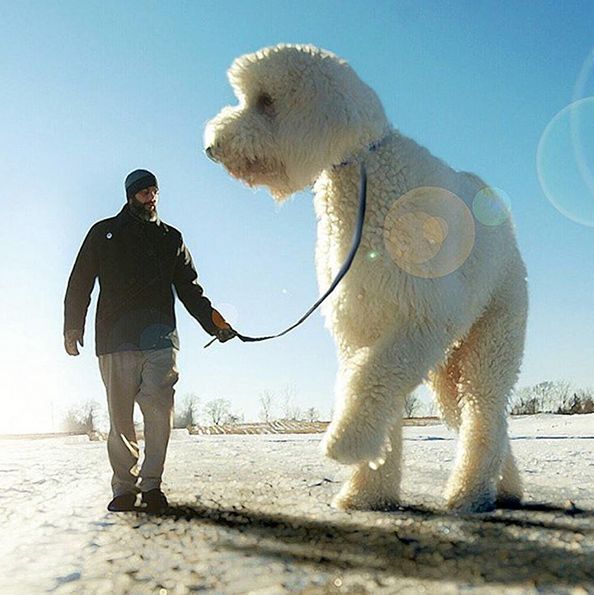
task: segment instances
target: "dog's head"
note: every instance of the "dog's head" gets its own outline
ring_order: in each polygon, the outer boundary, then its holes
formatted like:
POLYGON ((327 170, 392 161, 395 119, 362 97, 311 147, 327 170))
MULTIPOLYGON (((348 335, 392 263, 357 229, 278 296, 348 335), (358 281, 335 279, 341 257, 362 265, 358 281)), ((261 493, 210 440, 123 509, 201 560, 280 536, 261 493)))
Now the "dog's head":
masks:
POLYGON ((383 108, 376 94, 362 82, 346 62, 329 52, 310 46, 280 45, 240 57, 234 61, 228 73, 229 80, 239 101, 239 105, 226 107, 208 123, 205 133, 205 148, 210 157, 222 163, 231 174, 252 186, 266 185, 278 201, 312 183, 323 169, 340 162, 351 154, 384 135, 388 127, 383 108))

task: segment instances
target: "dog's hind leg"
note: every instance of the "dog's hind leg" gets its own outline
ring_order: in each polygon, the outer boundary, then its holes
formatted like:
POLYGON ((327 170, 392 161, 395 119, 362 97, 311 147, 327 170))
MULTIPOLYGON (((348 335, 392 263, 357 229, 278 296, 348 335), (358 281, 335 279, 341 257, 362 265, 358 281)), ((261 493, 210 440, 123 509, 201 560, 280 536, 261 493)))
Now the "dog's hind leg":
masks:
POLYGON ((518 500, 521 496, 521 486, 516 466, 512 456, 507 429, 506 409, 510 395, 517 378, 523 350, 527 301, 524 283, 508 284, 492 302, 483 315, 473 326, 458 350, 459 379, 457 383, 461 407, 460 414, 460 435, 456 464, 445 491, 448 508, 462 512, 476 512, 494 509, 498 494, 501 500, 518 500))
POLYGON ((511 445, 508 436, 507 441, 506 454, 497 485, 497 498, 496 502, 498 506, 507 507, 513 507, 518 505, 522 499, 523 489, 521 478, 516 462, 511 450, 511 445))
MULTIPOLYGON (((430 373, 430 382, 435 395, 440 413, 447 426, 459 433, 462 420, 462 394, 460 384, 460 350, 458 345, 451 352, 445 364, 430 373)), ((511 449, 507 434, 505 440, 505 458, 497 482, 496 494, 497 504, 504 506, 514 506, 520 502, 522 495, 522 482, 511 449)))
POLYGON ((459 388, 460 375, 459 360, 459 346, 455 346, 451 351, 445 363, 429 373, 429 378, 431 387, 435 395, 440 415, 448 427, 458 432, 461 424, 461 405, 460 401, 461 395, 459 388))

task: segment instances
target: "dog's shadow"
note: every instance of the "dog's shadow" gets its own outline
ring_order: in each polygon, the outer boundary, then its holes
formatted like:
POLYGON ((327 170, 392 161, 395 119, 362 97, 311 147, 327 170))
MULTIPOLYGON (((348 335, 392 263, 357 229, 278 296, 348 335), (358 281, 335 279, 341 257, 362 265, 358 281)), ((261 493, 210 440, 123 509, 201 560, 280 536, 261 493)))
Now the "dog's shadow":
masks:
POLYGON ((457 516, 423 507, 403 507, 377 516, 375 524, 358 522, 355 514, 340 522, 256 511, 241 507, 227 508, 197 504, 171 506, 161 517, 228 528, 241 534, 244 539, 231 538, 224 544, 227 549, 303 564, 315 564, 330 572, 352 569, 370 572, 386 572, 404 577, 439 580, 452 580, 469 584, 502 583, 508 584, 530 582, 538 586, 586 584, 594 578, 594 560, 577 544, 593 529, 594 513, 573 507, 568 509, 544 504, 528 504, 484 514, 457 516))

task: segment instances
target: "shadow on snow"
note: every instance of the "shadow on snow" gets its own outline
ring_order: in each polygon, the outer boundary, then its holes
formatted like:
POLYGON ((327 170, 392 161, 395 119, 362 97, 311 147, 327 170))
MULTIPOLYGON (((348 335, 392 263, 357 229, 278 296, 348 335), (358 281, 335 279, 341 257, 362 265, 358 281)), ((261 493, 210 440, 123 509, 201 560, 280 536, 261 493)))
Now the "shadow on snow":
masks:
POLYGON ((538 586, 566 584, 575 585, 594 579, 594 562, 591 556, 578 549, 573 551, 563 545, 582 539, 593 530, 594 513, 576 508, 562 508, 546 504, 528 503, 517 507, 483 514, 457 516, 421 507, 402 507, 388 514, 381 514, 382 526, 356 523, 356 514, 349 516, 347 522, 337 522, 250 510, 242 506, 227 508, 200 504, 172 506, 168 511, 157 516, 203 525, 207 524, 238 531, 245 539, 230 539, 220 544, 231 550, 303 564, 315 564, 330 572, 351 569, 370 572, 384 572, 410 578, 449 580, 473 584, 490 583, 532 583, 538 586))

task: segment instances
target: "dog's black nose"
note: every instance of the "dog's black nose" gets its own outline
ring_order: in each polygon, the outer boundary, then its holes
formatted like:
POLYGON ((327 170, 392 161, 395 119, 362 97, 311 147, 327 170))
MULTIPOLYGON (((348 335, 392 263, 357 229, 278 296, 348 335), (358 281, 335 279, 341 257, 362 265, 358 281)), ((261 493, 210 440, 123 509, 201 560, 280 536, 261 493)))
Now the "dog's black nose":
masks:
POLYGON ((215 155, 213 146, 210 146, 205 149, 205 152, 208 158, 212 160, 213 162, 218 163, 219 161, 215 155))

